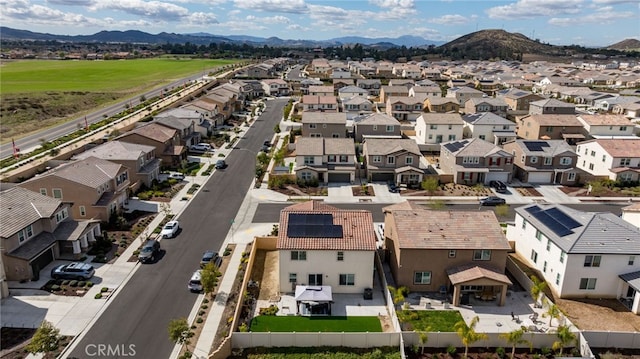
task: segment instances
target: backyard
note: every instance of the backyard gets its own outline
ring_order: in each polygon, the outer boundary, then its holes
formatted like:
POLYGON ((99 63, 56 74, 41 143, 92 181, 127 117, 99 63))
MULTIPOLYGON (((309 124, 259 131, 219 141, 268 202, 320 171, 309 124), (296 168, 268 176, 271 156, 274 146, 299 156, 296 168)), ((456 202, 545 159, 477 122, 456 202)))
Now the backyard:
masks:
POLYGON ((313 316, 309 317, 303 316, 273 316, 263 315, 252 318, 250 329, 253 332, 382 332, 381 324, 378 317, 351 316, 347 317, 327 316, 313 316))
POLYGON ((412 331, 414 330, 419 331, 444 332, 453 332, 455 323, 464 320, 458 311, 446 310, 422 310, 418 311, 412 310, 401 310, 397 313, 403 330, 412 331))

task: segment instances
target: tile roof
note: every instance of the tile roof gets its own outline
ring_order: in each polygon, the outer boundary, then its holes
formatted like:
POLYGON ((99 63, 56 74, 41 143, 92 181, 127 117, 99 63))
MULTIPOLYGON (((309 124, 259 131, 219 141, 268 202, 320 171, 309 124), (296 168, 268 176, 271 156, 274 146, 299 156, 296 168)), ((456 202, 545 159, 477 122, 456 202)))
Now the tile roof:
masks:
POLYGON ((562 101, 560 101, 556 99, 542 99, 544 100, 535 101, 530 103, 530 106, 545 107, 569 107, 574 108, 575 106, 576 105, 572 104, 562 101))
POLYGON ((523 118, 523 120, 528 119, 539 124, 541 126, 564 126, 579 127, 583 127, 581 122, 573 115, 569 114, 565 115, 547 114, 536 114, 534 115, 529 115, 523 118))
POLYGON ((91 156, 84 159, 64 164, 30 180, 37 179, 47 176, 53 176, 65 179, 71 182, 73 182, 93 188, 95 188, 115 178, 124 166, 110 161, 91 156))
POLYGON ((518 139, 511 142, 515 143, 519 147, 520 147, 524 154, 528 156, 532 155, 537 156, 556 156, 561 154, 570 155, 577 155, 573 148, 564 140, 528 140, 518 139), (548 147, 539 146, 541 151, 532 151, 527 147, 527 143, 539 143, 541 142, 545 143, 549 145, 548 147))
POLYGON ((595 141, 608 153, 613 157, 640 157, 640 138, 636 139, 623 139, 599 139, 595 141))
POLYGON ((511 125, 515 126, 515 123, 507 119, 497 115, 491 112, 480 112, 478 113, 470 114, 462 116, 462 120, 470 124, 477 125, 511 125))
MULTIPOLYGON (((279 232, 277 243, 277 249, 282 250, 331 250, 374 251, 376 248, 376 237, 371 212, 363 210, 342 210, 326 208, 316 208, 312 210, 305 209, 301 209, 299 205, 294 205, 283 209, 280 213, 279 232), (332 221, 333 225, 342 226, 343 234, 341 238, 305 237, 289 237, 288 233, 289 229, 289 214, 327 214, 332 216, 332 221)), ((315 204, 311 204, 312 207, 320 206, 315 204)))
POLYGON ((373 113, 368 115, 358 122, 356 125, 400 125, 399 121, 393 117, 384 113, 373 113))
POLYGON ((323 138, 324 142, 324 154, 335 155, 346 155, 355 156, 355 144, 353 138, 323 138))
POLYGON ((74 156, 74 159, 84 159, 90 157, 95 157, 107 160, 136 160, 142 156, 155 150, 155 147, 151 146, 115 140, 107 142, 74 156))
POLYGON ((510 285, 513 284, 506 275, 502 273, 499 269, 487 266, 469 265, 465 265, 447 269, 447 272, 449 279, 453 285, 467 282, 478 279, 485 278, 510 285))
POLYGON ((415 141, 411 139, 382 138, 381 138, 367 138, 363 145, 364 151, 369 155, 386 155, 402 151, 406 151, 416 155, 421 156, 421 153, 415 141))
POLYGON ((355 155, 355 145, 352 138, 325 138, 301 137, 297 139, 296 148, 296 156, 321 156, 326 154, 345 155, 355 155))
POLYGON ((29 225, 34 223, 43 218, 50 218, 59 209, 62 204, 60 200, 20 187, 13 187, 1 192, 0 211, 0 237, 8 238, 29 225))
POLYGON ((302 117, 302 123, 315 123, 338 124, 346 124, 346 113, 319 112, 303 112, 302 117))
POLYGON ((410 105, 417 104, 422 104, 424 100, 419 97, 401 96, 389 96, 386 101, 392 104, 395 103, 401 103, 410 105))
POLYGON ((446 211, 419 209, 412 209, 406 210, 402 209, 394 210, 387 207, 384 212, 391 215, 397 232, 399 249, 484 249, 507 250, 511 248, 493 211, 446 211))
POLYGON ((154 116, 156 118, 169 117, 186 118, 195 120, 199 120, 202 116, 201 114, 194 110, 183 108, 174 108, 161 112, 154 116))
POLYGON ((626 126, 630 126, 634 124, 623 115, 607 114, 599 114, 597 115, 579 115, 578 118, 580 118, 587 124, 592 125, 607 125, 626 126))
POLYGON ((427 124, 445 124, 464 125, 465 122, 462 119, 461 115, 456 113, 422 113, 418 119, 418 121, 421 117, 423 122, 427 124))
POLYGON ((444 97, 439 97, 433 98, 432 97, 425 99, 432 105, 442 105, 447 103, 451 103, 457 105, 459 105, 457 101, 455 99, 444 97))
POLYGON ((296 148, 296 156, 322 156, 324 153, 324 145, 323 138, 315 137, 301 137, 297 139, 296 148))
POLYGON ((117 138, 118 139, 125 136, 130 133, 134 133, 154 140, 159 142, 164 143, 173 139, 177 132, 177 129, 172 129, 157 123, 152 122, 145 125, 138 127, 134 129, 129 132, 122 135, 117 138))

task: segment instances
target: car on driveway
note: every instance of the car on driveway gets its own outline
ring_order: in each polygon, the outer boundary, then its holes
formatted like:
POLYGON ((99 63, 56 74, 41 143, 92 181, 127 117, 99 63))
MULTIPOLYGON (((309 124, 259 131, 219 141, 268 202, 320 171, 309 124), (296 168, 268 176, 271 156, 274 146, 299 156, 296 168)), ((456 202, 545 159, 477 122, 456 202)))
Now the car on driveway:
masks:
POLYGON ((494 196, 484 198, 480 199, 480 205, 485 206, 494 206, 506 204, 506 200, 500 197, 494 196))
POLYGON ((196 153, 200 153, 213 152, 213 149, 210 144, 206 143, 199 143, 195 145, 192 145, 189 149, 190 152, 196 153))
POLYGON ((507 191, 507 187, 505 183, 501 181, 497 180, 493 180, 489 182, 490 187, 494 189, 497 193, 504 193, 507 191))
POLYGON ((399 191, 398 187, 396 185, 393 181, 388 181, 387 184, 388 189, 390 193, 398 193, 399 191))
POLYGON ((93 266, 89 264, 80 262, 65 264, 54 267, 51 272, 51 277, 54 279, 85 280, 92 278, 95 273, 95 270, 93 266))
POLYGON ((222 262, 222 258, 219 256, 217 252, 211 250, 205 252, 200 262, 200 267, 203 268, 208 264, 212 262, 215 263, 216 267, 219 268, 222 262))
POLYGON ((162 238, 172 238, 176 236, 180 228, 179 223, 178 221, 174 220, 175 221, 171 221, 167 222, 161 231, 160 235, 161 234, 162 238))
POLYGON ((156 261, 160 252, 160 243, 153 239, 146 242, 143 246, 138 255, 138 260, 142 263, 151 263, 156 261))
POLYGON ((226 168, 227 164, 226 164, 225 160, 218 160, 215 165, 215 169, 222 169, 226 168))
POLYGON ((174 173, 170 173, 168 177, 170 179, 174 179, 179 181, 183 181, 185 179, 185 175, 181 173, 175 172, 174 173))

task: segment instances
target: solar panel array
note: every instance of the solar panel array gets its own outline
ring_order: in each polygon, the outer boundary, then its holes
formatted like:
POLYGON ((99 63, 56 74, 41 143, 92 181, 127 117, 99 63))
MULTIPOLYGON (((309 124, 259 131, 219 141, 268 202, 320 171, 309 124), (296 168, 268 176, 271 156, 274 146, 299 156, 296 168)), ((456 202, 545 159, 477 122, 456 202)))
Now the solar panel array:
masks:
POLYGON ((575 232, 572 230, 583 225, 573 219, 557 208, 552 208, 547 210, 543 210, 538 206, 531 206, 531 207, 524 209, 561 238, 575 232))
POLYGON ((295 238, 343 238, 343 229, 342 225, 333 225, 333 216, 330 214, 306 214, 290 213, 287 229, 287 233, 288 237, 295 238))
POLYGON ((469 142, 466 140, 462 141, 458 141, 445 144, 444 145, 445 148, 451 152, 455 152, 459 150, 465 146, 469 142))
POLYGON ((524 145, 528 148, 529 151, 543 151, 542 147, 550 147, 550 146, 547 142, 543 141, 523 141, 524 145))

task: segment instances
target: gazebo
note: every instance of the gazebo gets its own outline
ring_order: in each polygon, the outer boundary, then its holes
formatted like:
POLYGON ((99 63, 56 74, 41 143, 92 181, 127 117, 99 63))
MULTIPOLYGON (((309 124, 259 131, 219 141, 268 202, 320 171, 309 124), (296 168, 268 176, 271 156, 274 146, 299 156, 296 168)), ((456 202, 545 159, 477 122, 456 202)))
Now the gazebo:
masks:
POLYGON ((454 286, 453 297, 453 306, 460 306, 462 294, 461 288, 463 285, 468 286, 480 286, 485 289, 481 292, 476 293, 481 300, 490 301, 497 300, 498 306, 504 306, 508 286, 513 284, 508 277, 495 268, 467 265, 448 269, 447 272, 450 282, 454 286))
POLYGON ((306 286, 298 285, 295 289, 295 297, 297 314, 306 315, 331 315, 332 291, 331 286, 306 286))

